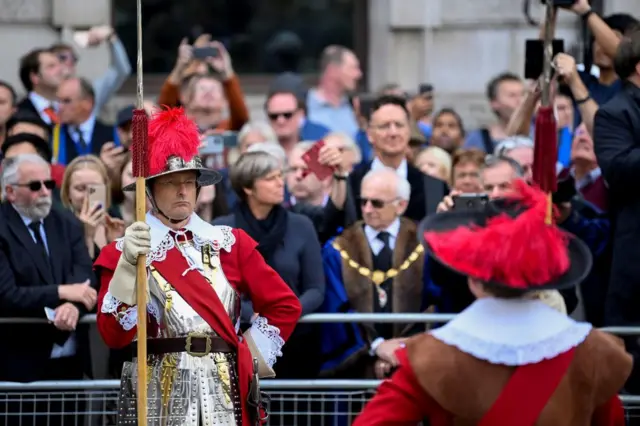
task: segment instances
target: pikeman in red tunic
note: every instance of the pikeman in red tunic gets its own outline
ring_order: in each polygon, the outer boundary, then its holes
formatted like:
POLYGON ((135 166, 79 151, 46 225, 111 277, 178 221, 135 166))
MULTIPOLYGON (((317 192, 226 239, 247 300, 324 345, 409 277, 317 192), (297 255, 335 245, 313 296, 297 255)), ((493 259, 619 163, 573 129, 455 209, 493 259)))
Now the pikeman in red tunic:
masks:
MULTIPOLYGON (((98 300, 97 325, 104 340, 110 348, 135 347, 137 314, 135 282, 137 257, 146 253, 149 296, 148 311, 148 411, 148 426, 256 425, 262 422, 257 376, 273 376, 272 367, 285 341, 293 330, 301 313, 301 306, 296 296, 276 272, 268 266, 256 248, 256 243, 243 231, 224 226, 212 226, 193 213, 200 187, 214 184, 222 178, 218 172, 204 168, 198 155, 199 137, 196 126, 179 108, 156 113, 149 125, 150 176, 145 183, 151 208, 144 222, 136 222, 127 229, 123 238, 103 248, 95 266, 100 275, 101 287, 98 300), (239 334, 240 299, 243 294, 249 297, 257 314, 251 327, 243 335, 239 334)), ((124 365, 118 416, 118 425, 136 424, 136 370, 135 361, 124 365)))
POLYGON ((405 348, 396 352, 398 367, 392 377, 381 384, 376 395, 366 406, 353 426, 413 426, 427 417, 431 426, 625 426, 624 409, 617 395, 631 371, 632 359, 620 339, 592 328, 591 324, 577 322, 530 296, 530 292, 569 288, 579 283, 590 270, 592 259, 587 247, 578 239, 545 222, 547 199, 545 194, 518 181, 513 199, 490 202, 483 211, 454 211, 430 216, 424 222, 424 243, 430 255, 438 262, 468 277, 468 285, 477 300, 448 324, 407 341, 405 348))

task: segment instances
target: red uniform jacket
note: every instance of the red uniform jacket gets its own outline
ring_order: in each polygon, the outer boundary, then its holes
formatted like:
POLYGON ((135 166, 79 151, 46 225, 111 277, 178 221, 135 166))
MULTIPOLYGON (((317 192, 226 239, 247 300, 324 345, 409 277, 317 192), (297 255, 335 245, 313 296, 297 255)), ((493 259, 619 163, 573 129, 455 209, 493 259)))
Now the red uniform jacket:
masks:
MULTIPOLYGON (((413 426, 428 417, 431 426, 468 426, 477 425, 495 401, 516 368, 493 364, 478 359, 440 341, 428 334, 413 337, 407 344, 407 348, 398 352, 400 366, 390 379, 381 384, 377 394, 369 403, 355 422, 353 426, 374 426, 378 425, 413 426)), ((575 347, 575 355, 567 371, 539 416, 535 426, 622 426, 626 424, 622 405, 617 395, 631 371, 632 359, 625 351, 621 339, 593 329, 582 344, 575 347)), ((522 403, 527 404, 527 389, 522 389, 522 403)), ((492 426, 515 426, 505 424, 492 426)))
MULTIPOLYGON (((220 250, 220 259, 223 270, 230 284, 241 294, 248 295, 253 303, 254 310, 267 319, 269 324, 280 329, 280 337, 286 341, 293 331, 301 313, 301 306, 297 297, 276 272, 266 263, 261 255, 256 249, 256 243, 243 230, 233 229, 236 240, 230 251, 220 250)), ((198 271, 192 270, 182 277, 182 272, 190 267, 176 247, 167 252, 166 260, 152 264, 196 312, 202 316, 217 334, 231 345, 237 348, 241 398, 243 406, 243 424, 249 424, 248 411, 244 409, 253 372, 252 357, 245 341, 237 336, 234 328, 215 291, 198 271)), ((101 287, 98 299, 97 324, 100 333, 106 344, 112 348, 121 348, 131 343, 136 335, 137 327, 125 332, 113 314, 101 314, 101 306, 121 254, 114 242, 103 248, 95 264, 96 269, 100 274, 101 287)), ((157 336, 158 325, 152 316, 148 316, 148 336, 157 336)))

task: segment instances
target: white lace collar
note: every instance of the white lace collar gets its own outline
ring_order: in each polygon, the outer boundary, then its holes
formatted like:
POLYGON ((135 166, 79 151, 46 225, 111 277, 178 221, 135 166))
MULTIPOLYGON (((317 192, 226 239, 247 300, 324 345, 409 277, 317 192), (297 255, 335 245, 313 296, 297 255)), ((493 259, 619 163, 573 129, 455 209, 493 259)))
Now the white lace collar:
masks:
MULTIPOLYGON (((185 225, 184 229, 191 232, 195 238, 205 241, 217 241, 221 248, 225 249, 227 252, 231 252, 231 247, 235 241, 231 241, 223 231, 230 227, 220 226, 215 226, 208 223, 201 219, 196 213, 192 213, 188 223, 185 225)), ((152 251, 159 247, 172 230, 152 214, 149 211, 146 215, 146 223, 151 227, 151 249, 152 251)))
MULTIPOLYGON (((203 220, 194 212, 184 230, 189 231, 193 234, 193 243, 197 250, 201 250, 202 246, 207 243, 213 243, 229 253, 236 240, 231 228, 227 226, 215 226, 208 223, 203 220)), ((175 247, 175 240, 170 233, 172 230, 161 222, 159 219, 150 213, 146 213, 145 222, 150 226, 151 242, 151 251, 147 257, 147 267, 153 262, 160 262, 164 260, 167 252, 175 247)), ((116 241, 116 248, 122 252, 124 238, 122 238, 116 241)))
POLYGON ((535 363, 552 358, 582 343, 591 330, 591 324, 577 322, 565 315, 560 313, 537 300, 508 300, 492 298, 483 298, 476 301, 447 324, 431 332, 434 337, 441 341, 475 357, 492 363, 513 366, 535 363))

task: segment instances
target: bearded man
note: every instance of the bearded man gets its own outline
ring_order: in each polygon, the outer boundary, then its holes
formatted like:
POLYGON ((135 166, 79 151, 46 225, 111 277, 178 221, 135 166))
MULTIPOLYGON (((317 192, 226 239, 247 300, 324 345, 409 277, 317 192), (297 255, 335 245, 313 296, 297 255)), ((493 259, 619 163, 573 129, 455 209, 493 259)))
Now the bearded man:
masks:
MULTIPOLYGON (((0 334, 20 344, 6 346, 0 353, 0 381, 26 382, 48 380, 81 380, 84 374, 90 372, 89 347, 87 329, 78 325, 79 319, 95 307, 98 292, 91 286, 93 274, 81 226, 72 214, 52 208, 52 194, 55 184, 51 177, 50 165, 38 154, 21 154, 4 161, 2 165, 2 189, 3 199, 0 210, 0 316, 8 317, 48 318, 52 324, 8 324, 0 326, 0 334)), ((45 416, 48 424, 57 425, 74 422, 75 414, 61 414, 82 411, 82 406, 77 406, 72 402, 54 401, 50 407, 36 404, 24 408, 19 401, 11 402, 0 403, 0 411, 26 425, 31 425, 34 418, 45 416)))
MULTIPOLYGON (((100 277, 101 288, 98 298, 98 328, 105 342, 111 348, 135 347, 137 314, 135 281, 138 256, 146 253, 149 296, 148 310, 148 424, 186 426, 211 425, 258 425, 264 418, 256 376, 273 377, 272 367, 285 341, 293 330, 302 310, 298 299, 276 272, 268 266, 256 248, 257 243, 241 230, 209 224, 193 213, 200 188, 218 183, 222 176, 216 171, 204 168, 198 155, 199 137, 196 125, 186 117, 180 108, 158 112, 149 124, 149 148, 150 172, 146 188, 151 208, 144 222, 134 222, 126 231, 124 237, 103 249, 95 265, 100 277), (240 301, 243 295, 249 297, 257 314, 252 325, 242 336, 239 331, 240 301)), ((117 424, 124 425, 136 420, 136 361, 124 365, 117 424)), ((134 190, 134 184, 123 190, 134 190)))

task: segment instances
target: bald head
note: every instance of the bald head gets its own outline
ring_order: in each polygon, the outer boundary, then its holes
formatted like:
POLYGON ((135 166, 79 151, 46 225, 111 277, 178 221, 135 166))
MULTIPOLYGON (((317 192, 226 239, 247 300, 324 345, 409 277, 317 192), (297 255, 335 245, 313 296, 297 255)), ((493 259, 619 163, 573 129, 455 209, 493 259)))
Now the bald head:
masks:
POLYGON ((410 197, 411 187, 408 181, 404 178, 399 176, 394 169, 384 167, 382 168, 369 171, 364 177, 361 184, 363 188, 365 185, 380 188, 381 191, 388 192, 389 198, 396 198, 402 200, 408 201, 410 197))
POLYGON ((369 171, 362 180, 360 198, 363 219, 366 224, 375 230, 380 231, 386 230, 393 222, 405 212, 410 195, 411 188, 408 182, 405 178, 398 176, 395 170, 388 168, 383 168, 369 171))

